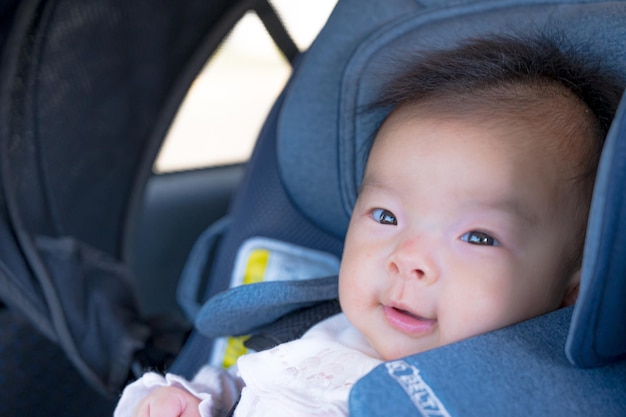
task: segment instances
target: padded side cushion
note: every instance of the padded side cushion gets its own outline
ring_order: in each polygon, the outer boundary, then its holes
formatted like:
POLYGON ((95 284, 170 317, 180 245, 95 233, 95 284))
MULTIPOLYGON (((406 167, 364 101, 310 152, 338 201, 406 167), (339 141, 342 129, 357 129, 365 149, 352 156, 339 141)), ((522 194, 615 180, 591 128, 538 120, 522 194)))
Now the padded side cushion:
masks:
POLYGON ((573 306, 522 323, 403 359, 382 364, 356 383, 350 395, 350 417, 395 416, 481 417, 490 416, 524 417, 535 416, 626 416, 626 361, 602 368, 582 369, 570 365, 563 350, 573 306))
POLYGON ((230 289, 216 295, 204 304, 197 316, 195 324, 199 332, 208 337, 216 337, 230 335, 242 335, 254 333, 291 312, 304 308, 311 307, 321 302, 337 299, 338 295, 338 282, 336 276, 322 278, 297 281, 270 281, 239 286, 230 289))
POLYGON ((603 152, 596 182, 590 215, 584 254, 580 293, 574 313, 566 348, 568 356, 572 362, 581 367, 600 366, 626 357, 626 333, 624 329, 626 322, 626 119, 626 95, 622 100, 608 136, 603 152))

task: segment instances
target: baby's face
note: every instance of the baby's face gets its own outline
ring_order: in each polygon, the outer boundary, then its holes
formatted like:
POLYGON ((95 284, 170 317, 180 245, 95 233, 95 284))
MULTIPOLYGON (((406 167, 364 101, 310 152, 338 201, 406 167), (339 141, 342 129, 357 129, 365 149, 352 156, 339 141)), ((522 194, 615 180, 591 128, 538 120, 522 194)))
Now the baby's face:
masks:
POLYGON ((363 184, 348 230, 340 275, 340 302, 346 315, 384 359, 389 360, 417 353, 512 324, 560 308, 568 292, 577 285, 577 276, 565 262, 574 235, 572 193, 564 178, 555 154, 541 145, 551 139, 538 127, 524 129, 508 127, 505 123, 478 123, 458 119, 422 119, 411 117, 410 109, 400 109, 391 115, 380 130, 369 158, 363 184))

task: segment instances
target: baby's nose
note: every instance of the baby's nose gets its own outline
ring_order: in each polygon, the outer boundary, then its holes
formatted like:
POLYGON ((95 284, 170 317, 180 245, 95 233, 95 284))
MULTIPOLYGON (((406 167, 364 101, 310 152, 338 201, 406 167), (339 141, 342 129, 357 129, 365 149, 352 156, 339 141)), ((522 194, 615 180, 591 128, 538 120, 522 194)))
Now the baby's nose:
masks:
POLYGON ((429 284, 437 280, 438 275, 435 262, 432 255, 432 248, 426 243, 416 237, 411 239, 407 239, 401 242, 390 255, 387 261, 387 268, 389 273, 394 276, 404 279, 417 280, 429 284))

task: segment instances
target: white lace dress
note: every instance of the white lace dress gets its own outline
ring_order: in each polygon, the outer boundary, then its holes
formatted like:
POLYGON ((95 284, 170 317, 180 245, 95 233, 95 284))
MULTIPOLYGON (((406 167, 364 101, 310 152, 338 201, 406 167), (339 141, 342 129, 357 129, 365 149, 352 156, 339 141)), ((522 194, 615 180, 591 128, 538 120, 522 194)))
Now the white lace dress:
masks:
POLYGON ((348 416, 348 398, 350 390, 354 383, 381 362, 376 353, 357 330, 350 324, 343 314, 338 314, 314 326, 301 338, 266 351, 245 355, 239 359, 237 375, 211 367, 202 368, 191 382, 170 374, 163 376, 149 372, 126 388, 115 411, 114 417, 129 417, 138 403, 148 393, 159 386, 168 385, 183 387, 202 400, 199 410, 202 417, 223 416, 236 399, 240 387, 244 385, 234 417, 253 417, 348 416))

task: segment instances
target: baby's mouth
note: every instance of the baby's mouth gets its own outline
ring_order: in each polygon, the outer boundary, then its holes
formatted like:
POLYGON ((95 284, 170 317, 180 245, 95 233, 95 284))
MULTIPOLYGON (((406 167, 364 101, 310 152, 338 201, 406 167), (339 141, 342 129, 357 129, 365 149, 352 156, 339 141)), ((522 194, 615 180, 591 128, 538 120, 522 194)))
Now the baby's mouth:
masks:
POLYGON ((437 319, 431 319, 420 316, 410 311, 398 307, 390 306, 383 306, 383 315, 390 326, 406 334, 417 335, 428 333, 433 330, 437 322, 437 319))

